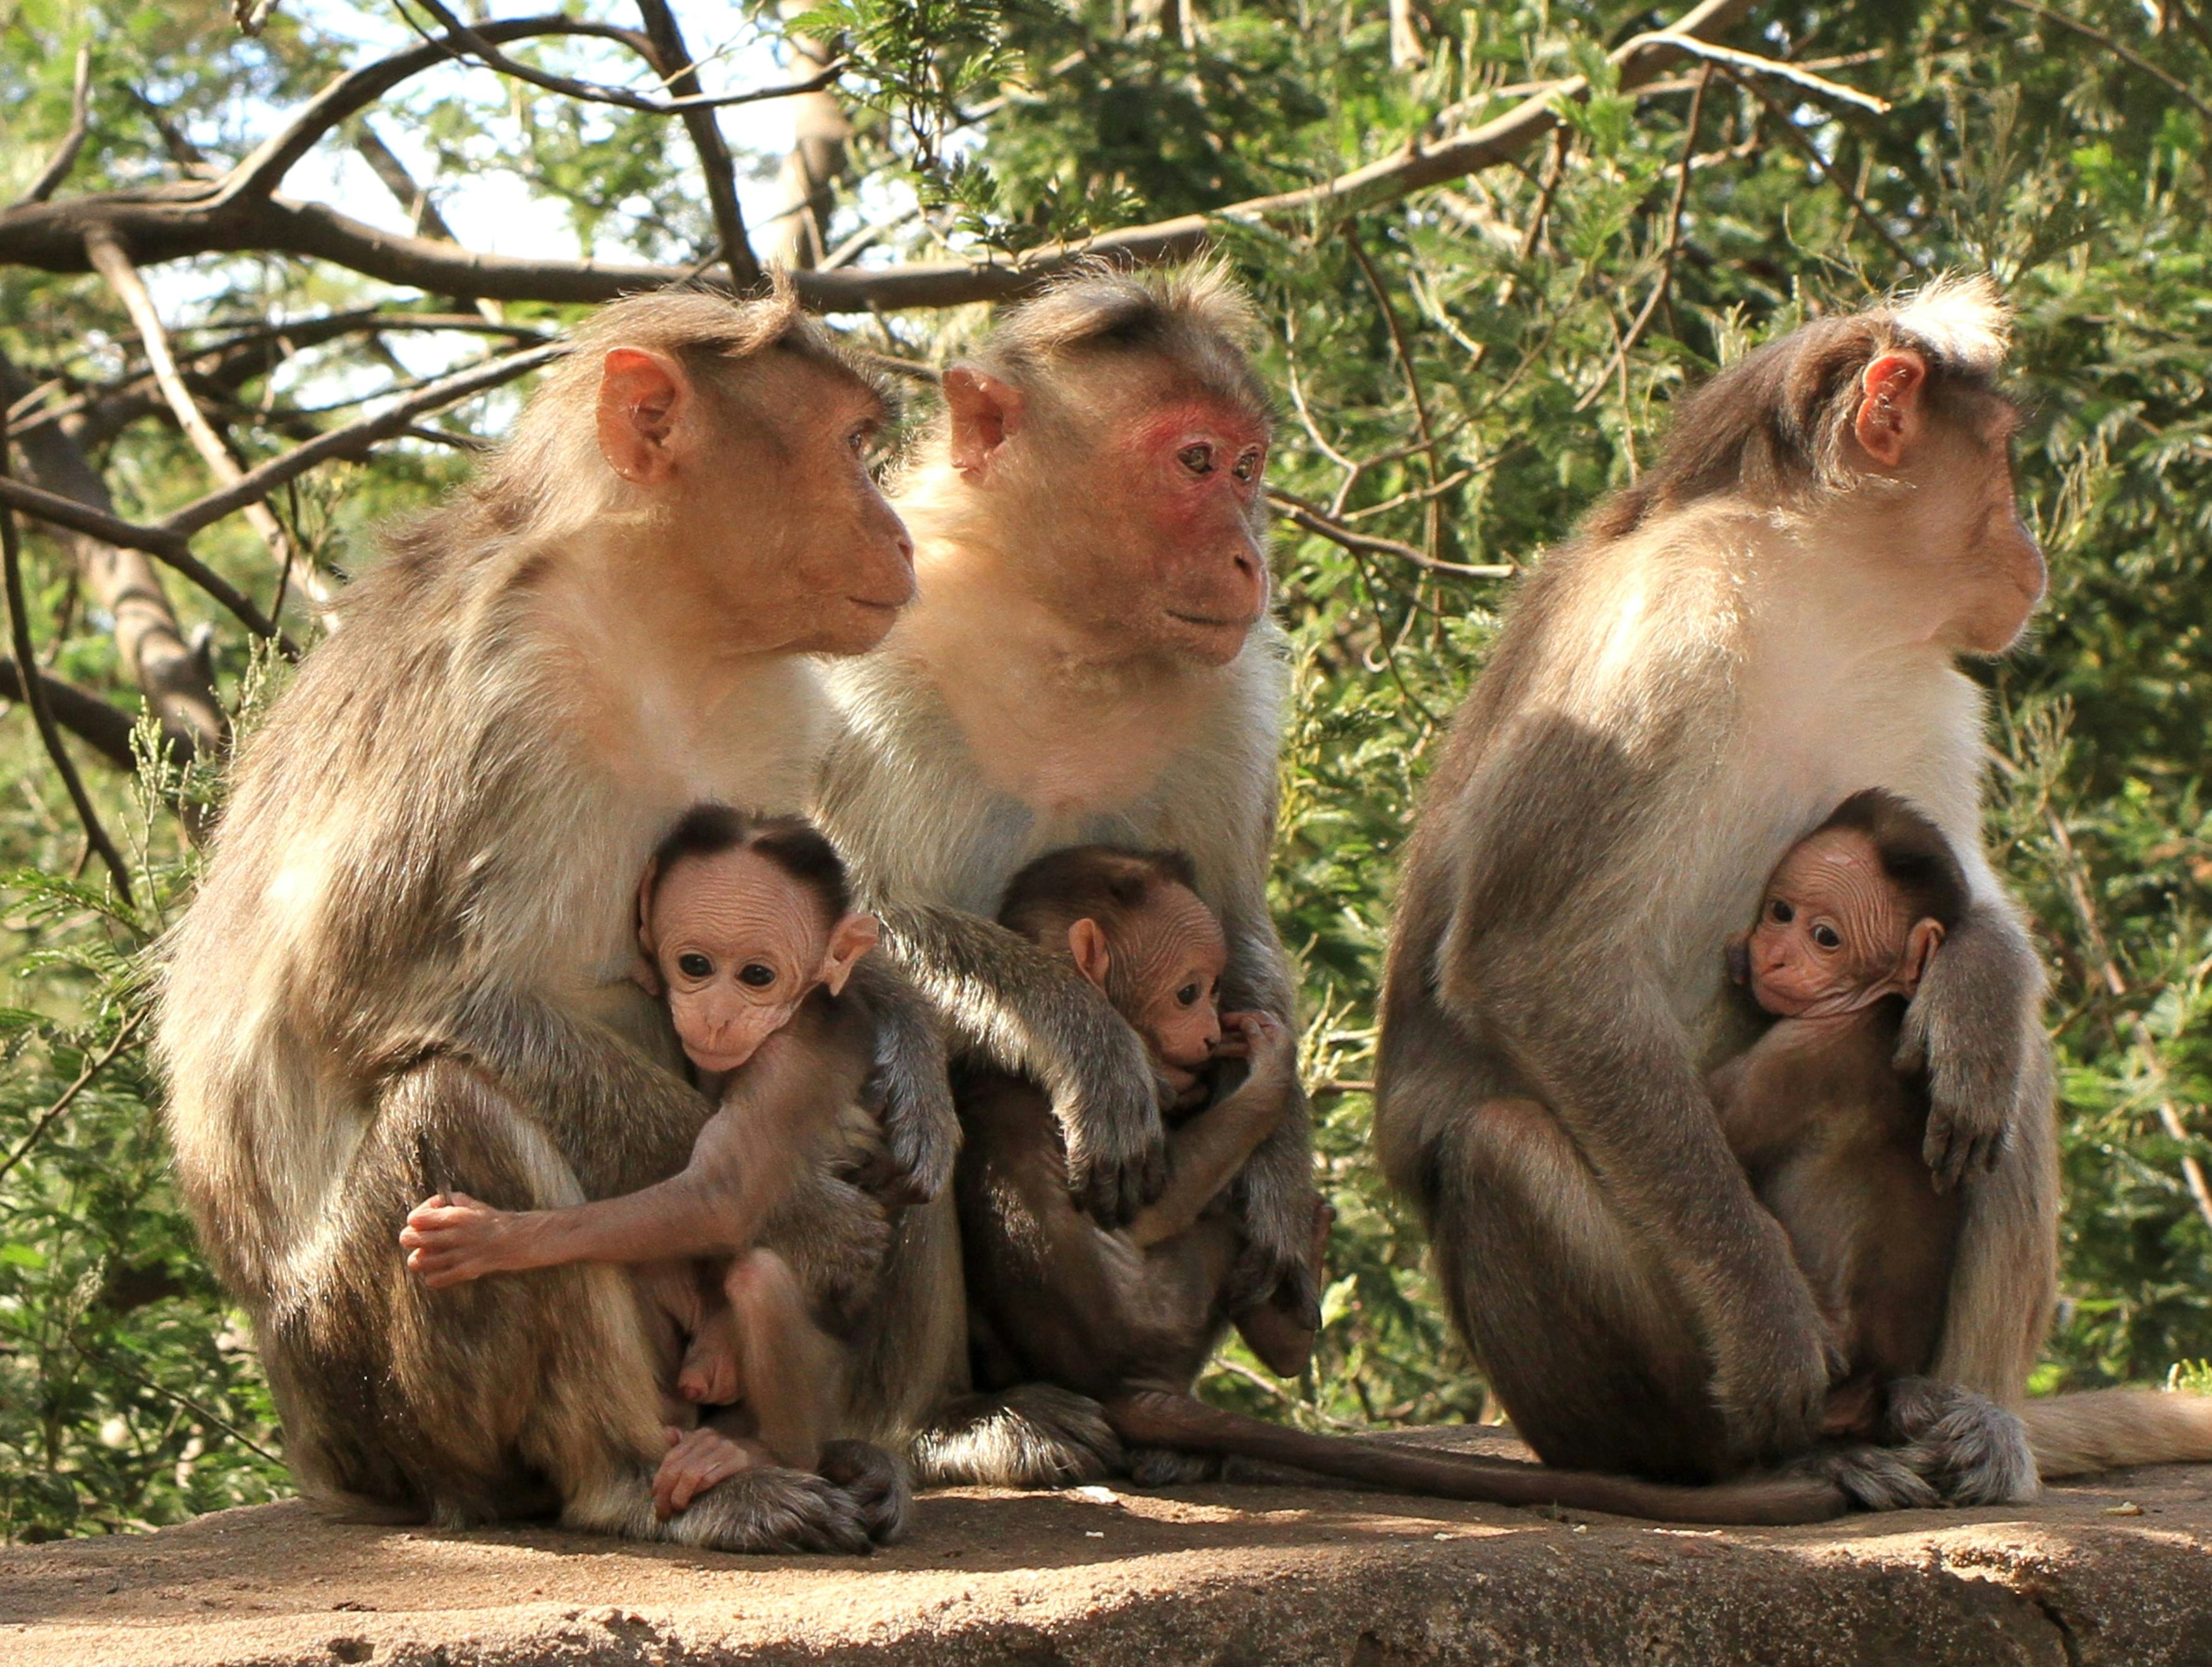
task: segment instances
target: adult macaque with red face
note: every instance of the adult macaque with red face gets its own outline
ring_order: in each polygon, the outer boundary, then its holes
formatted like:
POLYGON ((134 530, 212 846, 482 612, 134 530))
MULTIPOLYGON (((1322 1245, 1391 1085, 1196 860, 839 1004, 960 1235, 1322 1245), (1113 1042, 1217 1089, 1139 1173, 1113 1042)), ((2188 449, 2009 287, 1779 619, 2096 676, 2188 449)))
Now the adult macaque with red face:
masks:
MULTIPOLYGON (((1250 325, 1244 300, 1217 270, 1146 276, 1094 272, 1062 283, 1007 314, 974 355, 945 373, 945 409, 894 496, 915 534, 921 598, 877 653, 832 674, 845 725, 830 754, 814 812, 853 864, 864 902, 884 918, 887 946, 950 1015, 957 1045, 1045 1087, 1066 1150, 1068 1185, 1102 1225, 1126 1223, 1162 1185, 1164 1137, 1156 1079, 1141 1039, 1063 956, 1047 956, 994 921, 1008 878, 1047 850, 1097 842, 1188 852, 1198 894, 1220 918, 1227 945, 1222 1002, 1292 1022, 1293 984, 1265 902, 1286 679, 1280 636, 1268 621, 1262 476, 1270 434, 1268 406, 1240 345, 1250 325)), ((889 1436, 925 1425, 964 1378, 961 1282, 953 1219, 945 1209, 909 1214, 886 1277, 901 1294, 881 1357, 882 1429, 889 1436)), ((1242 1172, 1234 1203, 1250 1249, 1238 1276, 1241 1292, 1308 1325, 1317 1310, 1306 1257, 1316 1211, 1302 1098, 1242 1172)), ((934 1440, 932 1474, 1024 1482, 1097 1472, 1113 1439, 1100 1420, 998 1407, 970 1421, 980 1440, 934 1440)))
MULTIPOLYGON (((862 1549, 896 1517, 896 1479, 873 1449, 832 1443, 819 1475, 766 1466, 731 1479, 664 1520, 654 1511, 662 1426, 654 1356, 629 1283, 615 1268, 576 1264, 436 1291, 404 1272, 398 1232, 417 1199, 456 1189, 513 1210, 633 1192, 682 1168, 712 1104, 679 1075, 666 1011, 633 983, 635 882, 656 843, 700 798, 796 809, 831 727, 811 657, 872 648, 913 593, 909 542, 866 465, 881 400, 785 296, 738 306, 708 294, 662 294, 610 306, 586 325, 473 486, 397 536, 390 559, 349 596, 344 629, 317 649, 244 753, 202 893, 173 940, 161 1034, 179 1176, 211 1259, 251 1314, 302 1487, 347 1506, 453 1525, 550 1514, 575 1527, 737 1549, 862 1549)), ((888 982, 880 989, 888 1141, 922 1192, 949 1173, 954 1132, 933 1024, 888 982)))

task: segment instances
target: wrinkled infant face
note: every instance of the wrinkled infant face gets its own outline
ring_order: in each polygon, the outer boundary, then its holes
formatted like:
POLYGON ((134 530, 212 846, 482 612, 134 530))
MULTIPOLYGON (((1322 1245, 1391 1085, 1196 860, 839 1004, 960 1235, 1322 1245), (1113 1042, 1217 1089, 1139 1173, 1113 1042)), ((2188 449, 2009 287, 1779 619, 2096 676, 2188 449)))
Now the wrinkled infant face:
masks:
POLYGON ((673 1023, 688 1057, 701 1070, 721 1072, 743 1065, 766 1039, 787 1023, 816 986, 844 979, 831 955, 832 933, 840 924, 825 898, 757 852, 743 848, 708 856, 685 857, 658 878, 647 918, 655 966, 667 994, 673 1023))
POLYGON ((1760 1007, 1770 1013, 1793 1016, 1850 1009, 1872 992, 1897 987, 1913 924, 1910 907, 1884 872, 1872 841, 1857 831, 1839 828, 1816 834, 1791 848, 1771 877, 1748 947, 1750 988, 1760 1007))

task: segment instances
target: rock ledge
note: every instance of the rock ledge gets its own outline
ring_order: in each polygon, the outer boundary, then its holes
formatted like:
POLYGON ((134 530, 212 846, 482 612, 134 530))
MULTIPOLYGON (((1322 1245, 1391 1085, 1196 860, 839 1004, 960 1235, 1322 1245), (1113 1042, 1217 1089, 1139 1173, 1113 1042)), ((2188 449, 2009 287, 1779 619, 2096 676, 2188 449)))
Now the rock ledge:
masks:
POLYGON ((962 1489, 923 1498, 907 1539, 872 1560, 751 1558, 646 1547, 532 1529, 461 1533, 331 1525, 295 1501, 218 1514, 149 1537, 80 1541, 0 1552, 0 1660, 11 1667, 333 1664, 504 1667, 511 1664, 836 1661, 860 1664, 1357 1664, 1361 1667, 1484 1663, 2126 1664, 2126 1667, 2212 1663, 2212 1466, 2141 1471, 2054 1490, 2034 1508, 1903 1513, 1808 1528, 1700 1531, 1316 1489, 1230 1487, 1012 1494, 962 1489))

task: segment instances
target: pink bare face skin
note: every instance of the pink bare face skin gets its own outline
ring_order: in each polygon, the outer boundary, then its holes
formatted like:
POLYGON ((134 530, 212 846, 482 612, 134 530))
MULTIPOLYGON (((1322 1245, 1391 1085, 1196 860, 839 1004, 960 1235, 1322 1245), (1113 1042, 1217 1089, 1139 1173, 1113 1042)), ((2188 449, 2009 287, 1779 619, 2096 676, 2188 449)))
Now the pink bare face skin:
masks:
POLYGON ((1824 1018, 1855 1013, 1892 994, 1911 997, 1944 931, 1935 919, 1917 919, 1884 872, 1872 841, 1856 830, 1836 829, 1816 833, 1791 848, 1769 881, 1758 922, 1747 943, 1747 983, 1761 1009, 1791 1018, 1824 1018))
POLYGON ((840 993, 856 963, 877 942, 880 929, 873 916, 834 913, 822 895, 757 852, 740 848, 712 855, 685 857, 665 873, 649 876, 640 943, 688 1058, 702 1072, 726 1073, 744 1064, 767 1039, 786 1025, 816 987, 840 993))
POLYGON ((1031 581, 1058 615, 1082 625, 1090 637, 1133 651, 1219 667, 1235 659, 1268 604, 1262 479, 1271 435, 1264 421, 1159 359, 1071 374, 1065 400, 1047 419, 1039 419, 1021 391, 973 367, 952 367, 944 382, 951 424, 951 460, 973 490, 1001 501, 1009 525, 1033 514, 1054 529, 1053 564, 1031 581))
POLYGON ((1915 570, 1915 588, 1941 608, 1936 632, 1947 646, 1968 653, 1997 654, 2016 641, 2044 596, 2048 573, 2043 553, 2019 512, 2010 452, 2019 413, 1994 400, 1965 423, 1933 421, 1924 404, 1926 364, 1918 353, 1899 349, 1878 356, 1863 373, 1862 401, 1852 437, 1875 469, 1914 488, 1910 499, 1885 504, 1885 545, 1915 570))
POLYGON ((1136 924, 1110 946, 1097 921, 1080 918, 1069 927, 1069 948, 1080 973, 1103 991, 1108 987, 1109 968, 1116 969, 1114 984, 1137 995, 1123 1014, 1147 1046, 1182 1106, 1205 1095, 1204 1070, 1224 1051, 1218 991, 1228 958, 1225 940, 1215 916, 1198 897, 1179 886, 1163 886, 1136 924))

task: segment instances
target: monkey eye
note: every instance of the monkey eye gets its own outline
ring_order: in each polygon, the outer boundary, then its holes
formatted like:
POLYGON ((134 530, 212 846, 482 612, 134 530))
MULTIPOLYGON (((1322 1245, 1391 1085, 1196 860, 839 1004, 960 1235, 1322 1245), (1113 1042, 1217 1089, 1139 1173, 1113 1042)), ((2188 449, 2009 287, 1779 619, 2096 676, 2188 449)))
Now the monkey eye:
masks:
POLYGON ((1795 918, 1794 907, 1784 900, 1775 899, 1770 906, 1769 917, 1778 924, 1790 924, 1795 918))
POLYGON ((1202 476, 1213 472, 1214 465, 1212 446, 1205 443, 1194 443, 1182 448, 1177 454, 1177 460, 1193 475, 1202 476))
POLYGON ((1194 982, 1184 986, 1176 991, 1175 997, 1179 1005, 1187 1008, 1194 1006, 1200 996, 1200 986, 1194 982))
POLYGON ((1248 482, 1253 480, 1260 470, 1261 452, 1256 447, 1249 449, 1240 455, 1233 467, 1232 473, 1240 482, 1248 482))
POLYGON ((1815 943, 1823 949, 1832 949, 1841 947, 1842 939, 1833 927, 1824 924, 1814 927, 1811 935, 1815 943))
POLYGON ((711 975, 714 967, 708 957, 697 952, 689 952, 678 956, 677 963, 678 968, 687 978, 703 979, 711 975))
POLYGON ((739 981, 746 985, 756 988, 764 988, 775 983, 776 976, 774 969, 762 963, 751 962, 741 968, 738 975, 739 981))
POLYGON ((872 425, 864 424, 855 428, 847 438, 848 449, 856 457, 864 456, 868 449, 874 437, 875 431, 872 425))

